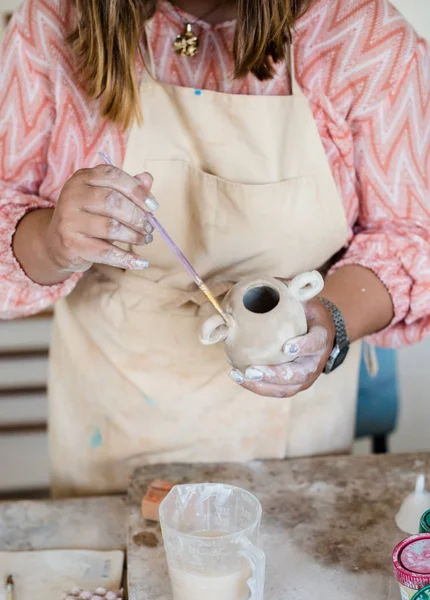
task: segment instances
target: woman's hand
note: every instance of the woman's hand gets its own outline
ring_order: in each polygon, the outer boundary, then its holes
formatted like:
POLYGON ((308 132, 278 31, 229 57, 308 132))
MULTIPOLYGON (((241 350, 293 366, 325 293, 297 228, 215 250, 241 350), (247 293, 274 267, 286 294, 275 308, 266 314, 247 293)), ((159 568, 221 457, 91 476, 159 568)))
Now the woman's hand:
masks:
POLYGON ((147 220, 145 210, 153 211, 159 206, 149 191, 152 185, 152 177, 146 173, 133 177, 112 166, 101 165, 94 168, 77 171, 64 185, 55 209, 43 209, 30 212, 20 221, 13 240, 13 247, 16 257, 29 277, 39 284, 49 285, 63 281, 72 273, 87 271, 95 262, 125 269, 142 269, 148 267, 148 262, 138 255, 115 246, 114 242, 143 246, 151 242, 153 229, 147 220))
POLYGON ((52 261, 60 270, 68 272, 80 272, 88 270, 95 262, 125 269, 140 269, 148 266, 148 262, 137 255, 114 246, 112 242, 120 242, 141 246, 151 242, 153 229, 147 220, 144 210, 155 210, 158 205, 149 193, 152 183, 151 175, 145 173, 136 177, 132 177, 114 166, 101 165, 91 169, 84 169, 75 173, 64 186, 59 198, 46 234, 46 243, 48 254, 52 261))
POLYGON ((305 309, 308 325, 308 333, 302 336, 286 342, 283 349, 287 357, 293 357, 293 361, 274 366, 268 366, 254 365, 248 368, 244 374, 235 369, 230 372, 230 377, 241 386, 259 395, 278 398, 287 398, 309 388, 322 373, 333 348, 335 337, 335 328, 333 320, 329 312, 318 299, 312 299, 305 304, 305 309))

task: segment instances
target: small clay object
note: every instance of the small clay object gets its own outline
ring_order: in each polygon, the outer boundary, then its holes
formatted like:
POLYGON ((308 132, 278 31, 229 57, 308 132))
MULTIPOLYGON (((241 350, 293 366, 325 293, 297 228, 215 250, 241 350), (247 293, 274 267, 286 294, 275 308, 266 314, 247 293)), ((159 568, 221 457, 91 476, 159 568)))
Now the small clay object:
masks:
POLYGON ((150 521, 159 521, 158 510, 162 501, 170 491, 174 485, 173 483, 162 480, 154 480, 148 487, 147 491, 142 500, 141 509, 143 518, 150 521))
POLYGON ((320 293, 324 285, 323 277, 317 271, 300 274, 288 282, 269 277, 250 278, 242 280, 231 289, 222 302, 222 308, 231 317, 232 327, 228 326, 219 314, 208 319, 201 328, 200 339, 204 346, 224 341, 226 354, 232 365, 243 372, 251 366, 280 364, 294 360, 295 356, 283 353, 284 344, 294 338, 304 335, 308 331, 304 303, 320 293))
POLYGON ((138 546, 144 546, 154 548, 158 546, 159 542, 157 536, 153 532, 147 531, 143 531, 133 536, 133 542, 138 546))
POLYGON ((123 590, 115 591, 110 591, 100 587, 92 592, 87 590, 83 590, 78 588, 74 588, 67 593, 63 595, 63 600, 120 600, 124 598, 123 594, 123 590))

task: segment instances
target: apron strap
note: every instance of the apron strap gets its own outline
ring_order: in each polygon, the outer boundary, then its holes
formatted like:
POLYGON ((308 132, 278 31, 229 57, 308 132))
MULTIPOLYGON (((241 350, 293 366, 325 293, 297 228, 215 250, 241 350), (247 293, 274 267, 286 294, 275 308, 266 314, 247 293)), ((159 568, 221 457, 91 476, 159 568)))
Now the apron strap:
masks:
POLYGON ((294 47, 293 42, 288 43, 287 58, 289 72, 290 76, 291 86, 291 94, 296 95, 298 91, 298 85, 296 79, 295 68, 294 47))
POLYGON ((153 79, 156 79, 156 72, 154 55, 152 47, 152 21, 145 23, 145 52, 144 56, 149 60, 149 64, 145 65, 149 73, 153 79))

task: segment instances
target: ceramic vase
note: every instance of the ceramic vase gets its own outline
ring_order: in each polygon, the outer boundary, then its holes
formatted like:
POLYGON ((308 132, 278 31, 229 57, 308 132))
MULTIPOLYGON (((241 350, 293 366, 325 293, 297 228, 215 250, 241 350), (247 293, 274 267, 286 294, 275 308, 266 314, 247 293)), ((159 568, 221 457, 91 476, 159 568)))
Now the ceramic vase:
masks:
POLYGON ((215 344, 223 341, 228 358, 232 365, 243 372, 251 365, 276 365, 295 359, 282 352, 286 342, 307 332, 307 324, 304 303, 320 293, 324 285, 323 277, 316 271, 300 274, 287 283, 271 277, 250 278, 242 280, 229 291, 222 303, 223 310, 231 317, 231 327, 227 326, 220 315, 215 315, 203 323, 200 333, 200 340, 205 345, 215 344))

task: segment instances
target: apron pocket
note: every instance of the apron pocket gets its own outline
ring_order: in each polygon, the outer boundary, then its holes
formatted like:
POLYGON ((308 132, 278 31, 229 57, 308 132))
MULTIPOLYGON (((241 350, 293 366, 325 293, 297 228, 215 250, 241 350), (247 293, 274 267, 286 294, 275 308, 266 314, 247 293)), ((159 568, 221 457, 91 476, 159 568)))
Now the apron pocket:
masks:
MULTIPOLYGON (((182 161, 158 160, 146 160, 143 167, 154 176, 154 193, 161 204, 156 216, 191 263, 204 278, 218 276, 222 279, 237 279, 244 276, 260 273, 290 276, 301 270, 297 255, 303 254, 303 247, 307 250, 302 270, 319 267, 327 258, 314 235, 324 224, 324 208, 320 205, 314 179, 307 175, 271 183, 251 184, 225 180, 196 168, 182 161), (290 263, 292 273, 287 272, 290 263)), ((154 267, 158 268, 168 275, 181 268, 176 257, 155 232, 155 241, 142 252, 154 267)))

